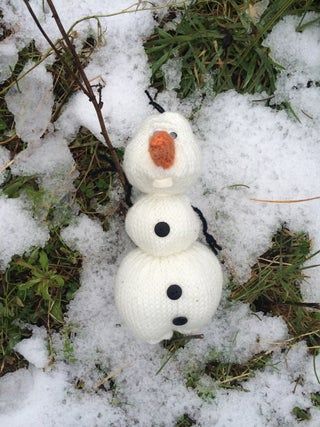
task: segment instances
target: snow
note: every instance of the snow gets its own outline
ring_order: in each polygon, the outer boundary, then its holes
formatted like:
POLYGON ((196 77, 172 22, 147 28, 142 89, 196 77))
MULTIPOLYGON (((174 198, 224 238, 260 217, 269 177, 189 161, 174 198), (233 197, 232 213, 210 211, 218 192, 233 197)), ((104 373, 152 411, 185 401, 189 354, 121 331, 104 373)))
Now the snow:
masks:
POLYGON ((86 258, 97 256, 101 253, 109 251, 110 242, 107 234, 103 232, 101 224, 97 221, 92 221, 85 215, 81 215, 76 219, 75 223, 66 228, 62 231, 61 236, 73 250, 77 250, 86 258))
MULTIPOLYGON (((137 15, 133 29, 130 16, 122 16, 117 25, 113 26, 113 19, 108 26, 106 36, 107 40, 93 56, 91 61, 86 70, 89 80, 96 84, 102 84, 102 98, 104 102, 102 112, 111 138, 115 146, 122 146, 125 140, 134 132, 136 125, 153 112, 151 107, 146 102, 146 97, 144 90, 148 87, 151 74, 147 62, 147 57, 142 45, 142 39, 148 36, 152 31, 154 23, 151 13, 145 12, 137 15), (125 44, 126 50, 122 49, 125 44)), ((103 140, 96 114, 93 108, 88 109, 88 102, 86 96, 82 94, 76 94, 65 110, 57 124, 59 128, 62 122, 69 121, 70 130, 66 128, 66 132, 75 132, 80 126, 84 126, 92 132, 98 139, 103 140)))
MULTIPOLYGON (((311 408, 310 393, 319 390, 313 363, 320 373, 320 358, 311 359, 304 342, 292 345, 282 353, 281 348, 289 337, 284 319, 251 312, 248 305, 227 301, 227 289, 213 322, 204 329, 204 339, 192 340, 177 352, 161 371, 157 372, 169 354, 162 346, 151 346, 135 339, 122 324, 114 306, 113 291, 114 276, 121 259, 134 246, 125 234, 123 220, 116 215, 106 233, 100 223, 82 214, 76 217, 60 234, 65 243, 82 254, 81 286, 65 314, 70 331, 75 362, 68 362, 64 350, 64 333, 53 333, 54 362, 50 365, 45 330, 34 327, 32 337, 17 344, 16 348, 30 363, 28 368, 7 374, 0 379, 0 426, 82 426, 173 425, 185 412, 201 426, 293 426, 298 424, 292 413, 293 407, 311 408), (216 395, 212 401, 203 401, 193 389, 185 387, 187 372, 204 364, 213 352, 224 362, 243 363, 262 351, 273 351, 271 362, 243 385, 245 390, 226 390, 204 377, 216 395), (115 382, 112 390, 108 377, 115 382), (98 386, 104 381, 105 389, 98 386)), ((266 94, 242 95, 231 90, 216 97, 207 96, 203 103, 197 93, 182 102, 172 89, 179 86, 179 58, 164 68, 168 88, 156 99, 167 110, 178 111, 190 118, 192 111, 199 110, 193 117, 192 124, 200 142, 204 160, 202 178, 191 192, 192 203, 201 208, 207 217, 210 229, 224 249, 222 255, 226 272, 240 283, 246 280, 257 257, 269 247, 272 235, 283 221, 293 230, 309 232, 315 250, 320 247, 319 201, 289 204, 268 204, 256 202, 252 198, 275 199, 295 199, 318 196, 320 115, 319 90, 319 23, 309 26, 301 34, 294 31, 301 19, 290 15, 276 25, 265 41, 273 58, 284 67, 278 78, 273 103, 290 102, 300 121, 279 110, 268 107, 262 100, 266 94)), ((62 197, 70 196, 77 173, 68 145, 82 125, 102 139, 92 106, 82 94, 76 93, 70 99, 56 123, 50 124, 53 102, 52 77, 42 62, 24 78, 5 96, 8 106, 15 116, 16 132, 28 146, 15 157, 11 172, 18 176, 35 175, 43 188, 62 197)), ((86 70, 93 84, 102 83, 103 113, 111 139, 117 147, 124 146, 144 118, 154 113, 144 93, 150 83, 150 71, 142 44, 156 24, 151 11, 100 18, 103 35, 86 70)), ((0 194, 0 267, 4 269, 14 254, 22 254, 34 246, 43 246, 49 237, 48 227, 33 216, 24 198, 8 199, 0 194)), ((42 53, 47 53, 48 46, 30 18, 23 3, 3 0, 4 22, 14 33, 1 45, 1 77, 8 78, 8 66, 15 63, 17 51, 34 38, 36 46, 42 53)), ((67 29, 82 16, 112 13, 130 6, 130 1, 105 3, 100 0, 81 2, 56 0, 55 4, 67 29)), ((48 9, 41 0, 32 0, 31 5, 54 41, 60 36, 48 9)), ((319 271, 311 268, 308 281, 302 288, 305 299, 314 302, 320 299, 319 271)), ((85 38, 97 29, 95 20, 86 20, 77 25, 76 49, 80 49, 85 38)), ((300 425, 319 426, 319 411, 311 407, 312 420, 300 425)), ((0 169, 9 159, 9 151, 0 146, 0 169)), ((119 198, 119 191, 115 188, 111 197, 119 198)), ((316 17, 307 13, 304 23, 316 17)), ((319 258, 313 258, 312 264, 319 264, 319 258)), ((28 63, 23 73, 33 64, 28 63)))
POLYGON ((47 333, 44 327, 41 328, 37 327, 33 327, 32 337, 23 340, 18 343, 15 347, 15 351, 19 352, 26 360, 37 368, 45 368, 48 364, 48 357, 49 359, 48 350, 46 344, 46 340, 47 333))
POLYGON ((3 83, 11 75, 15 65, 18 59, 18 52, 17 47, 14 41, 8 38, 3 41, 0 45, 0 83, 3 83))
POLYGON ((167 90, 178 89, 180 86, 180 82, 182 74, 181 67, 182 69, 182 60, 177 58, 172 58, 174 59, 169 59, 161 68, 161 69, 164 74, 166 86, 167 90))
MULTIPOLYGON (((212 411, 212 405, 205 404, 198 419, 200 425, 212 425, 237 427, 269 425, 274 426, 297 426, 297 421, 291 413, 293 407, 307 408, 311 406, 310 398, 305 395, 304 388, 299 382, 299 374, 309 382, 313 373, 310 370, 312 363, 312 358, 307 355, 306 349, 298 345, 289 351, 287 355, 275 354, 269 366, 262 372, 258 372, 255 377, 251 379, 244 384, 246 391, 219 391, 213 403, 216 410, 212 411), (301 359, 305 362, 298 371, 296 363, 301 363, 301 359), (259 421, 263 417, 264 422, 259 421)), ((315 426, 319 424, 319 415, 306 425, 315 426)), ((312 387, 315 392, 318 388, 315 384, 312 387)))
POLYGON ((11 169, 14 175, 27 176, 36 174, 43 175, 50 175, 58 173, 62 173, 70 170, 74 166, 73 158, 71 154, 66 141, 60 136, 56 134, 50 134, 44 138, 40 139, 28 145, 27 149, 20 152, 15 158, 15 162, 11 169))
MULTIPOLYGON (((271 49, 271 56, 276 62, 285 67, 286 71, 290 73, 303 72, 307 78, 319 78, 320 72, 320 25, 319 21, 313 25, 307 26, 303 32, 296 31, 301 20, 300 16, 286 16, 281 22, 276 25, 266 39, 264 44, 271 49)), ((302 25, 311 21, 319 16, 314 13, 307 13, 304 17, 302 25)))
POLYGON ((5 168, 10 159, 10 151, 5 148, 0 146, 0 186, 4 182, 6 178, 7 172, 5 168))
POLYGON ((15 372, 7 374, 0 379, 0 413, 4 414, 12 412, 20 409, 20 405, 26 398, 33 386, 32 374, 29 370, 25 369, 20 369, 15 372))
POLYGON ((19 76, 18 79, 27 72, 29 72, 24 78, 20 80, 19 85, 12 87, 7 93, 5 98, 8 108, 14 115, 15 119, 16 133, 24 142, 28 142, 36 140, 42 136, 49 124, 54 100, 52 91, 53 87, 53 79, 51 74, 47 71, 43 63, 32 69, 34 62, 28 62, 19 76))
MULTIPOLYGON (((309 232, 314 240, 314 249, 320 247, 318 201, 292 204, 267 204, 255 202, 251 199, 290 200, 318 196, 319 166, 319 128, 317 124, 311 127, 307 117, 301 124, 289 118, 284 111, 277 111, 258 103, 252 102, 257 96, 244 96, 231 91, 220 95, 213 102, 209 101, 205 102, 198 116, 196 123, 203 144, 205 177, 193 192, 194 197, 201 192, 211 196, 202 198, 200 208, 206 212, 213 213, 208 218, 212 229, 217 239, 223 247, 227 261, 235 270, 235 277, 240 281, 246 280, 250 274, 250 269, 257 257, 270 246, 271 236, 284 220, 293 230, 309 232)), ((311 300, 318 300, 320 296, 320 288, 315 285, 306 291, 311 300)))
POLYGON ((13 255, 21 255, 30 249, 34 246, 43 246, 50 236, 47 228, 44 224, 38 224, 33 217, 26 203, 22 198, 12 199, 0 198, 0 237, 0 268, 2 269, 6 267, 13 255))
POLYGON ((74 190, 73 181, 78 175, 72 155, 68 147, 68 142, 57 132, 47 133, 43 138, 35 140, 29 143, 27 148, 15 156, 15 161, 11 168, 12 174, 18 176, 30 176, 37 175, 40 186, 45 190, 52 201, 56 201, 73 192, 74 190))

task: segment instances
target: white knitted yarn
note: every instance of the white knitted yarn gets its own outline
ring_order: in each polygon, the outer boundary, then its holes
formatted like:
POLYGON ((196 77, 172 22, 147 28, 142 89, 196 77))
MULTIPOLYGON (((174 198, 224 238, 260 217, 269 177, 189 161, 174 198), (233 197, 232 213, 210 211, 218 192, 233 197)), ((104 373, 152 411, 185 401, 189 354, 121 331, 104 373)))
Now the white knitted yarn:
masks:
POLYGON ((130 183, 141 191, 145 193, 163 192, 163 185, 156 185, 155 181, 160 180, 164 182, 166 194, 177 194, 182 193, 189 189, 200 173, 201 161, 201 156, 199 146, 195 139, 190 125, 186 119, 178 113, 167 112, 165 113, 152 116, 145 120, 141 128, 128 145, 125 152, 123 166, 128 179, 130 183), (169 132, 174 132, 178 135, 175 141, 175 160, 173 166, 168 169, 164 169, 154 164, 149 153, 149 140, 153 133, 159 130, 163 130, 169 132))
POLYGON ((200 230, 200 221, 197 215, 192 208, 189 199, 184 195, 171 195, 155 193, 140 198, 129 210, 127 215, 125 224, 127 233, 135 244, 148 254, 156 256, 167 256, 184 250, 197 240, 200 230), (157 224, 167 224, 169 231, 167 235, 162 237, 157 234, 157 224))
MULTIPOLYGON (((188 198, 182 193, 188 190, 200 173, 200 150, 187 120, 177 113, 166 112, 147 119, 126 149, 124 159, 124 168, 129 182, 147 195, 142 196, 128 212, 126 220, 126 231, 139 248, 132 251, 125 257, 119 268, 115 285, 115 299, 117 307, 124 321, 132 330, 136 336, 150 343, 156 343, 164 339, 169 339, 175 330, 186 334, 199 332, 204 325, 210 321, 220 301, 223 278, 221 267, 215 255, 205 246, 196 242, 200 228, 200 221, 193 209, 188 198), (154 161, 149 150, 150 141, 156 131, 166 131, 174 140, 174 162, 167 167, 158 166, 154 161)), ((161 159, 166 161, 166 152, 160 152, 161 159)))
POLYGON ((145 253, 138 248, 130 252, 124 259, 120 266, 116 280, 115 299, 117 307, 122 317, 136 336, 150 343, 156 343, 164 339, 170 339, 174 330, 186 334, 199 332, 204 325, 210 321, 220 301, 223 277, 220 265, 214 254, 205 246, 196 241, 188 250, 165 257, 154 257, 145 253), (167 291, 168 287, 173 284, 181 286, 182 294, 176 301, 168 298, 167 291), (181 326, 174 326, 173 320, 180 317, 186 318, 187 322, 181 326))

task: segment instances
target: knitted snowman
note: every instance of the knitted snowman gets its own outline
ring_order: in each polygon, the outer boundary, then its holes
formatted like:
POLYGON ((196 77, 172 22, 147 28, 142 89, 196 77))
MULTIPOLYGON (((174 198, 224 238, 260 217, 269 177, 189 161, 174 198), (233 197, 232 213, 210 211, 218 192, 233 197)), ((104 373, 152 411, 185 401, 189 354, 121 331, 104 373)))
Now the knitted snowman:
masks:
POLYGON ((124 258, 118 270, 115 286, 115 297, 116 305, 124 321, 137 337, 150 343, 155 343, 171 337, 174 331, 186 334, 198 333, 204 325, 210 321, 220 301, 223 278, 221 267, 216 257, 208 247, 196 241, 199 235, 201 224, 197 213, 184 193, 189 190, 199 175, 201 166, 200 149, 187 120, 178 113, 166 112, 148 118, 126 148, 124 159, 124 169, 130 183, 144 193, 129 210, 125 222, 126 231, 137 247, 124 258))

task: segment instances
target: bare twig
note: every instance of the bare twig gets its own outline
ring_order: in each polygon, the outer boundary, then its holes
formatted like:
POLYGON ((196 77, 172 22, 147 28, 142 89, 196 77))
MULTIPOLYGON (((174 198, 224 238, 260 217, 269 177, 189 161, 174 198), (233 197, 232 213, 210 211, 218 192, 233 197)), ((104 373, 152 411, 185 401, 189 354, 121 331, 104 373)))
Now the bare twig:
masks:
MULTIPOLYGON (((112 161, 117 172, 121 183, 125 191, 126 201, 129 206, 131 205, 130 194, 131 196, 131 187, 124 173, 115 149, 112 144, 107 131, 102 112, 102 108, 103 104, 101 99, 101 95, 98 89, 99 99, 98 101, 89 80, 85 72, 75 48, 63 26, 59 16, 52 1, 51 0, 47 0, 48 5, 52 13, 52 15, 62 36, 62 38, 73 58, 75 66, 79 74, 80 78, 70 68, 67 64, 65 64, 67 69, 75 76, 80 87, 83 92, 92 104, 96 112, 99 123, 104 141, 104 145, 108 147, 112 161)), ((59 58, 65 63, 62 58, 60 52, 56 47, 41 25, 28 1, 29 0, 23 0, 36 24, 43 35, 59 58)))
POLYGON ((15 162, 15 158, 11 159, 13 160, 8 161, 2 166, 0 168, 0 173, 4 172, 5 170, 15 162))
POLYGON ((92 88, 90 83, 82 66, 81 62, 77 53, 74 46, 70 40, 68 35, 65 30, 58 14, 52 1, 53 0, 47 0, 47 2, 61 34, 74 59, 76 67, 78 70, 87 91, 86 95, 88 96, 89 100, 93 105, 95 109, 99 122, 101 129, 101 133, 104 139, 106 144, 109 148, 111 157, 119 176, 121 182, 124 188, 126 195, 130 192, 130 186, 124 173, 115 149, 112 144, 108 135, 104 120, 102 113, 102 102, 98 102, 92 88))
POLYGON ((302 198, 304 199, 280 200, 261 199, 251 198, 250 200, 257 202, 263 203, 278 204, 285 204, 300 203, 320 199, 320 196, 314 196, 316 197, 302 198))
MULTIPOLYGON (((56 54, 59 59, 61 60, 68 71, 70 74, 75 75, 75 73, 71 69, 67 63, 63 59, 61 54, 59 50, 56 46, 52 41, 43 28, 29 3, 29 0, 23 0, 27 8, 35 23, 46 40, 56 54)), ((85 88, 82 84, 80 79, 76 76, 75 76, 79 85, 82 91, 88 96, 87 92, 85 88)))
POLYGON ((318 310, 320 310, 320 305, 319 303, 305 302, 294 302, 289 301, 285 302, 281 302, 275 303, 275 305, 279 305, 283 306, 290 305, 299 306, 307 308, 312 308, 318 310))

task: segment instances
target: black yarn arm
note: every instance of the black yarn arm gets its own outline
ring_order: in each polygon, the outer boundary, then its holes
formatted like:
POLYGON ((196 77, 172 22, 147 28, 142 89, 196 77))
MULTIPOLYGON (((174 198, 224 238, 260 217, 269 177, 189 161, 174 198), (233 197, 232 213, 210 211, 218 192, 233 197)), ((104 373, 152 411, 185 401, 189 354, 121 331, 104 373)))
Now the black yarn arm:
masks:
POLYGON ((200 219, 202 223, 202 230, 205 237, 207 243, 212 250, 217 256, 218 252, 218 251, 222 250, 222 248, 217 242, 213 236, 209 233, 208 232, 208 226, 207 221, 204 216, 200 209, 194 206, 192 206, 193 210, 196 212, 200 219))
POLYGON ((148 91, 149 90, 145 90, 145 94, 146 94, 149 100, 149 104, 153 106, 155 109, 161 113, 164 113, 165 111, 163 107, 156 102, 154 100, 148 91))

